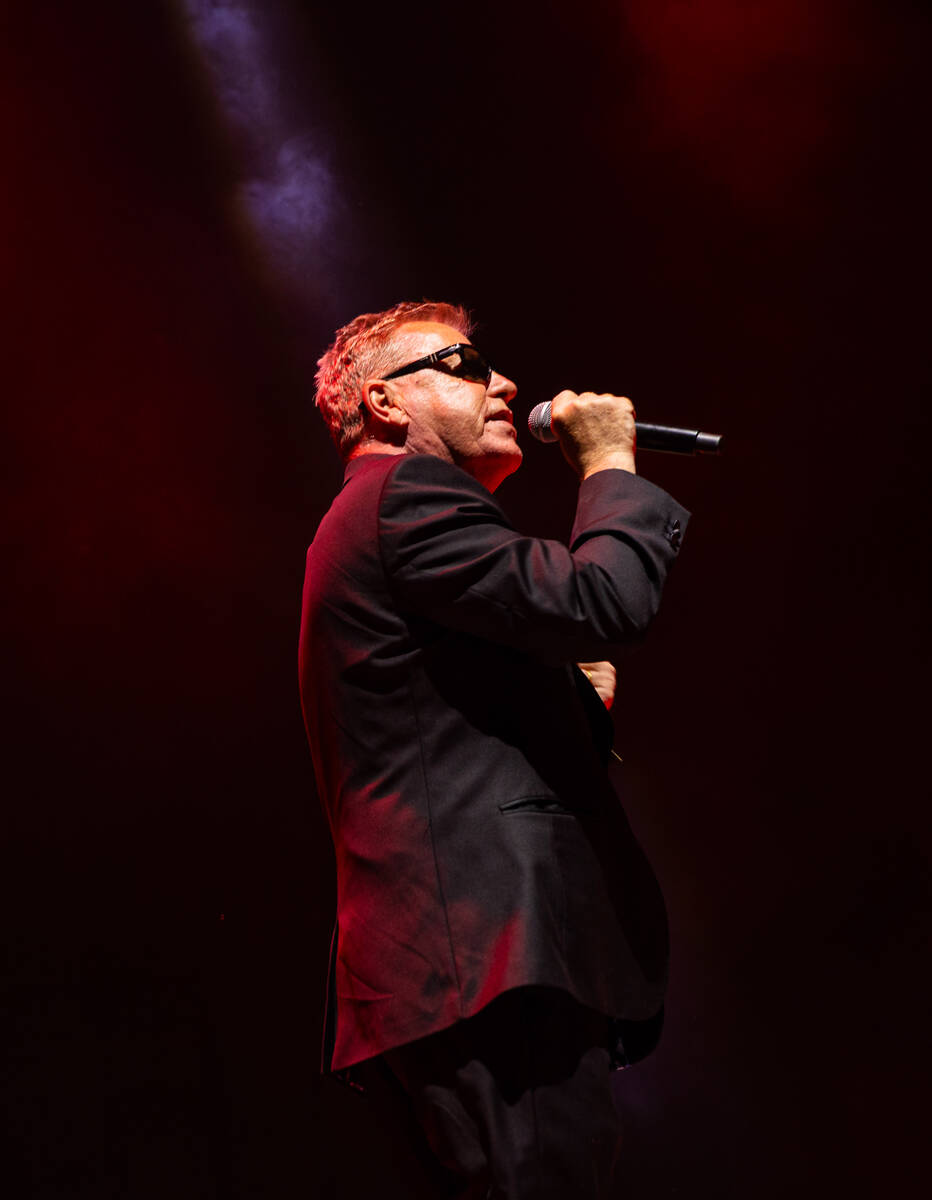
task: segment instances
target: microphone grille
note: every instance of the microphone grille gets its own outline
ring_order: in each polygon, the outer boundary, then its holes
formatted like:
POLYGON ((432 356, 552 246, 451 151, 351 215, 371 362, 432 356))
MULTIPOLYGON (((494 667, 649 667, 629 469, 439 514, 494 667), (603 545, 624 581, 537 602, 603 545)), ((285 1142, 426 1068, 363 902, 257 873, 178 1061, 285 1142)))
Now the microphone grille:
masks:
POLYGON ((555 442, 557 438, 551 427, 552 401, 536 405, 531 411, 528 418, 528 425, 529 431, 534 437, 543 442, 555 442))

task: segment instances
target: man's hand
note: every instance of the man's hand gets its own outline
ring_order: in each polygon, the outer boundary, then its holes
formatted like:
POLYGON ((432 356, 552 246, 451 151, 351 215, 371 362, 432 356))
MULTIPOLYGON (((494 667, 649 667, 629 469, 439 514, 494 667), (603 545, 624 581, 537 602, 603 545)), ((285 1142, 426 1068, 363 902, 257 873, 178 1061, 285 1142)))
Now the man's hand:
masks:
POLYGON ((635 458, 635 409, 629 398, 605 394, 586 393, 578 394, 566 389, 555 397, 552 403, 551 426, 557 436, 566 459, 582 479, 601 470, 616 468, 636 473, 635 458))
POLYGON ((616 671, 612 663, 605 661, 600 662, 586 663, 577 664, 579 668, 585 674, 603 702, 606 708, 610 710, 612 706, 616 687, 616 671))

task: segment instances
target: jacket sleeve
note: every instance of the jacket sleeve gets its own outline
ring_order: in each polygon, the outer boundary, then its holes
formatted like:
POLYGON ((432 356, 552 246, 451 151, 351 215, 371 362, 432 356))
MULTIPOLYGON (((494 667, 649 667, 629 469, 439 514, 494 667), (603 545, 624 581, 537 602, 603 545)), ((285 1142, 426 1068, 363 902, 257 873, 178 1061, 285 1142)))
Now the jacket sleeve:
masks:
POLYGON ((661 489, 621 469, 600 472, 581 483, 570 547, 556 541, 522 536, 516 531, 489 492, 462 470, 430 455, 401 456, 386 477, 379 506, 379 547, 387 579, 399 611, 425 617, 443 626, 498 642, 554 663, 595 658, 642 638, 658 608, 664 581, 677 552, 690 515, 661 489))

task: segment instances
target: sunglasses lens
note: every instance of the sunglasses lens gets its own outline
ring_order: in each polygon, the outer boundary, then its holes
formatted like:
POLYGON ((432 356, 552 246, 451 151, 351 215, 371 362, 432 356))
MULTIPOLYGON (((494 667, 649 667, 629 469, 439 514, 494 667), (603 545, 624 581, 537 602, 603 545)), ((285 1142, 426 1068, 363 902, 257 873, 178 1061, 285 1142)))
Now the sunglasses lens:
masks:
POLYGON ((481 353, 473 347, 464 345, 459 352, 460 360, 453 373, 463 378, 487 384, 491 377, 491 369, 481 353))

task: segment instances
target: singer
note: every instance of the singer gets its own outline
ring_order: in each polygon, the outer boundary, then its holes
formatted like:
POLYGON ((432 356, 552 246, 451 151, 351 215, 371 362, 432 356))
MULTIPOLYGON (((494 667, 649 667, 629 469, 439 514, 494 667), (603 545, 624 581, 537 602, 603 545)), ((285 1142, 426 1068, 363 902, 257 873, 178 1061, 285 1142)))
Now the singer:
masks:
POLYGON ((614 671, 606 659, 645 636, 689 518, 673 498, 635 474, 633 407, 625 398, 563 392, 553 400, 553 428, 580 484, 570 545, 520 535, 491 494, 522 460, 510 407, 517 388, 471 344, 468 317, 458 306, 423 302, 361 316, 340 330, 319 363, 316 403, 346 464, 345 481, 308 551, 299 656, 302 703, 319 792, 336 846, 337 919, 331 954, 322 1067, 404 1107, 432 1152, 447 1195, 514 1200, 594 1200, 607 1197, 619 1133, 609 1073, 651 1051, 659 1035, 667 970, 666 916, 660 890, 607 777, 614 671))

